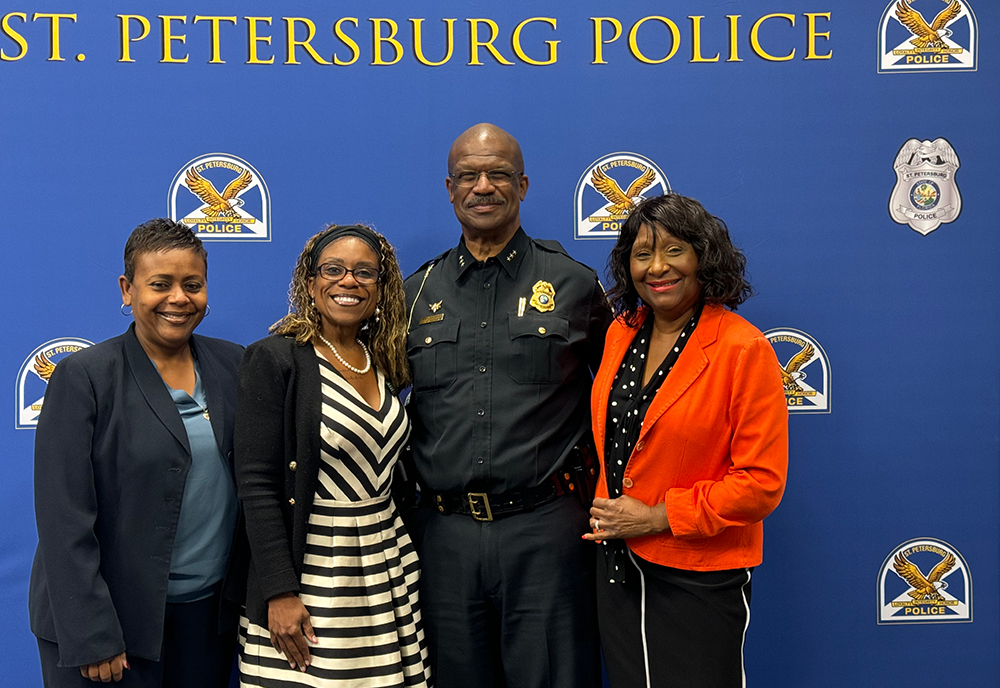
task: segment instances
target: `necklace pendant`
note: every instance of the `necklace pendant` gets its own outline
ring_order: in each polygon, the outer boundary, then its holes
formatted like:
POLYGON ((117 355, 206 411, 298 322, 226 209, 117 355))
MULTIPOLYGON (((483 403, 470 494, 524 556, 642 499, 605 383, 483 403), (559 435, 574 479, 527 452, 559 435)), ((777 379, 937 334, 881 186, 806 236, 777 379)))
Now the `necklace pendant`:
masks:
POLYGON ((202 414, 205 419, 206 420, 210 421, 210 414, 209 412, 206 408, 202 414))

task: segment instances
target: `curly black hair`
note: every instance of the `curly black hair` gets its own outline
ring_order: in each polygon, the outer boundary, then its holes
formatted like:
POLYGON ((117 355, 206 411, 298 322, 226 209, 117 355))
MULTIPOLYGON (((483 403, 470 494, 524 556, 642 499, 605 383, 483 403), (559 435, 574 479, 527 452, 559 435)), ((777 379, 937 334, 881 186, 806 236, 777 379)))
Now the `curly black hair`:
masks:
POLYGON ((697 200, 672 193, 644 200, 630 213, 608 258, 607 274, 613 285, 607 296, 616 315, 632 328, 638 323, 638 315, 642 304, 631 277, 630 264, 632 247, 642 225, 656 226, 692 246, 698 258, 697 278, 702 288, 701 302, 725 305, 734 311, 754 293, 745 275, 746 259, 742 252, 732 244, 726 224, 720 219, 708 213, 697 200))

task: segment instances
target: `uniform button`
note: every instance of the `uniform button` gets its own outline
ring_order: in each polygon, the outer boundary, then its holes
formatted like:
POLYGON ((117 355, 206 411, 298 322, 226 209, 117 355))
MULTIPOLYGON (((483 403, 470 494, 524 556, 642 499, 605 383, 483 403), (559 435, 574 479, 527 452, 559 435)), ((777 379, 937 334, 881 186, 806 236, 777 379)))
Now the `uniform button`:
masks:
POLYGON ((478 370, 479 370, 480 373, 485 373, 486 371, 486 367, 484 366, 479 366, 478 370))
POLYGON ((485 289, 489 289, 491 287, 491 283, 487 282, 488 283, 484 283, 484 285, 483 285, 485 289))
POLYGON ((432 337, 428 336, 424 340, 426 344, 430 344, 432 341, 432 337))
POLYGON ((486 328, 487 326, 487 322, 484 321, 480 323, 480 327, 482 328, 486 328))
POLYGON ((626 477, 627 478, 624 478, 622 483, 625 488, 629 488, 633 487, 633 482, 630 478, 626 477))
POLYGON ((288 503, 293 506, 295 505, 295 499, 293 498, 289 498, 288 503))
POLYGON ((544 327, 540 327, 539 326, 538 331, 541 334, 545 334, 546 332, 546 328, 544 327))
POLYGON ((297 468, 297 462, 293 460, 293 461, 290 462, 288 466, 290 470, 295 471, 297 468))
POLYGON ((481 457, 477 459, 477 463, 481 465, 482 464, 484 463, 483 457, 482 459, 481 457))
POLYGON ((485 415, 485 411, 484 409, 480 409, 477 411, 477 415, 479 416, 483 416, 485 415))
POLYGON ((635 446, 635 451, 641 451, 643 450, 645 445, 644 441, 639 441, 635 446))

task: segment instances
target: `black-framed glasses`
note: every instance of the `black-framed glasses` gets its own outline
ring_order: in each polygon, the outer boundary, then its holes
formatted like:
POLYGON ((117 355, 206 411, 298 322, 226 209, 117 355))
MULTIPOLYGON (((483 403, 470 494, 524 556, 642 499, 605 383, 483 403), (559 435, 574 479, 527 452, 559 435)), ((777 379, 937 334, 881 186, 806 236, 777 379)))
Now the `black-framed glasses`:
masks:
POLYGON ((514 171, 499 169, 486 171, 462 171, 454 173, 450 173, 449 177, 456 182, 458 186, 467 187, 475 186, 478 182, 481 176, 485 175, 491 184, 495 186, 503 186, 512 184, 515 177, 524 173, 514 171))
POLYGON ((316 272, 325 278, 332 281, 340 281, 349 273, 353 275, 355 280, 360 284, 370 285, 377 282, 381 274, 379 270, 375 268, 362 266, 354 269, 349 269, 340 264, 332 263, 324 263, 318 267, 316 272))

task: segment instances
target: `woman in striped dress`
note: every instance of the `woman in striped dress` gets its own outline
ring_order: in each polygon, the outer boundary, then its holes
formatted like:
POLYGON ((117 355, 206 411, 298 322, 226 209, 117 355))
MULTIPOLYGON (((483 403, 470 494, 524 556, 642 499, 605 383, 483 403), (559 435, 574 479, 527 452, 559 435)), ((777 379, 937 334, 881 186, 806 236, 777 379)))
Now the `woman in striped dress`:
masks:
POLYGON ((366 227, 333 225, 307 241, 292 276, 290 313, 271 328, 271 336, 248 347, 240 369, 235 440, 238 490, 244 509, 249 552, 245 615, 241 621, 240 686, 385 687, 432 685, 418 601, 419 563, 390 495, 391 474, 409 435, 409 423, 395 392, 408 384, 402 278, 392 247, 385 238, 366 227))

